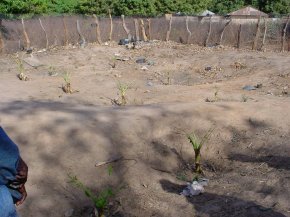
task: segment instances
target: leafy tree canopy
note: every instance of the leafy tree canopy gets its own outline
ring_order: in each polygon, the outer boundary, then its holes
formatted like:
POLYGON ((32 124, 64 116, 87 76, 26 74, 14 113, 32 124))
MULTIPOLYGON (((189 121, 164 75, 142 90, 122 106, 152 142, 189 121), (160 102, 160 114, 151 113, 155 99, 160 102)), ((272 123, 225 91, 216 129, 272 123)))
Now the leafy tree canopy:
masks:
POLYGON ((8 15, 15 14, 29 14, 33 15, 42 14, 48 14, 57 13, 55 14, 70 13, 95 14, 100 15, 107 15, 110 9, 113 15, 118 16, 122 14, 129 16, 137 15, 146 16, 155 16, 167 13, 175 13, 180 12, 186 14, 195 14, 207 9, 214 11, 216 13, 223 15, 246 6, 251 5, 267 13, 277 15, 281 14, 285 15, 290 13, 290 0, 0 0, 0 14, 8 15))

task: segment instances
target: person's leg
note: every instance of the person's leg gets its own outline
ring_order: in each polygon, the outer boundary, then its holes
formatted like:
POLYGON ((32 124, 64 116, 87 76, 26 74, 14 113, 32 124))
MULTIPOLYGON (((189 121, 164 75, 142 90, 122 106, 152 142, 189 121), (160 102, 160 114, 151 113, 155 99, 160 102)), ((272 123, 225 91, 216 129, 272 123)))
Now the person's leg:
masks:
POLYGON ((0 216, 3 217, 18 217, 11 195, 7 187, 3 185, 0 185, 0 216))

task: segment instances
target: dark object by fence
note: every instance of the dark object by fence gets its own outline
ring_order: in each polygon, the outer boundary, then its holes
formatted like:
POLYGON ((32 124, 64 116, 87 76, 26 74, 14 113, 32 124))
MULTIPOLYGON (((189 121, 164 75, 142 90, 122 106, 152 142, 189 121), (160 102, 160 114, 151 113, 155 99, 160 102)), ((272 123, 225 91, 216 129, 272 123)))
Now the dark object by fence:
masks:
POLYGON ((126 45, 130 43, 132 41, 128 39, 120 39, 119 43, 117 44, 120 45, 126 45))

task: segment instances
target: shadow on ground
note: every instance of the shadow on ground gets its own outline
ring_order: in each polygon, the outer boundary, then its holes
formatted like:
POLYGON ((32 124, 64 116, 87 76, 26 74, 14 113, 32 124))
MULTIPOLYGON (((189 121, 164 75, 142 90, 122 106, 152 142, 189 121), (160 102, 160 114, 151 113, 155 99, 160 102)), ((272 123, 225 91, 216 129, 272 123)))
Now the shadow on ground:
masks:
MULTIPOLYGON (((208 216, 213 217, 224 216, 255 217, 261 216, 275 217, 287 217, 279 212, 277 212, 270 208, 264 207, 255 202, 250 201, 246 201, 235 197, 224 195, 219 195, 211 193, 206 192, 202 194, 194 197, 188 197, 186 198, 189 203, 193 204, 194 208, 197 212, 195 216, 208 216)), ((187 185, 179 185, 165 179, 161 179, 160 183, 164 191, 166 191, 175 194, 179 194, 187 185)))

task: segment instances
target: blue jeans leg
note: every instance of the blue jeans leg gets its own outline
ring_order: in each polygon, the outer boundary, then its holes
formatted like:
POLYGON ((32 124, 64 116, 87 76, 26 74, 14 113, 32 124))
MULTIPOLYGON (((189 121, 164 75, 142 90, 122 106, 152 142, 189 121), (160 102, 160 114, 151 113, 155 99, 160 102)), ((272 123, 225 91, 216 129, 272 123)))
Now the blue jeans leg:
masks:
POLYGON ((18 217, 10 192, 9 192, 7 187, 4 185, 0 185, 0 216, 3 217, 18 217))

